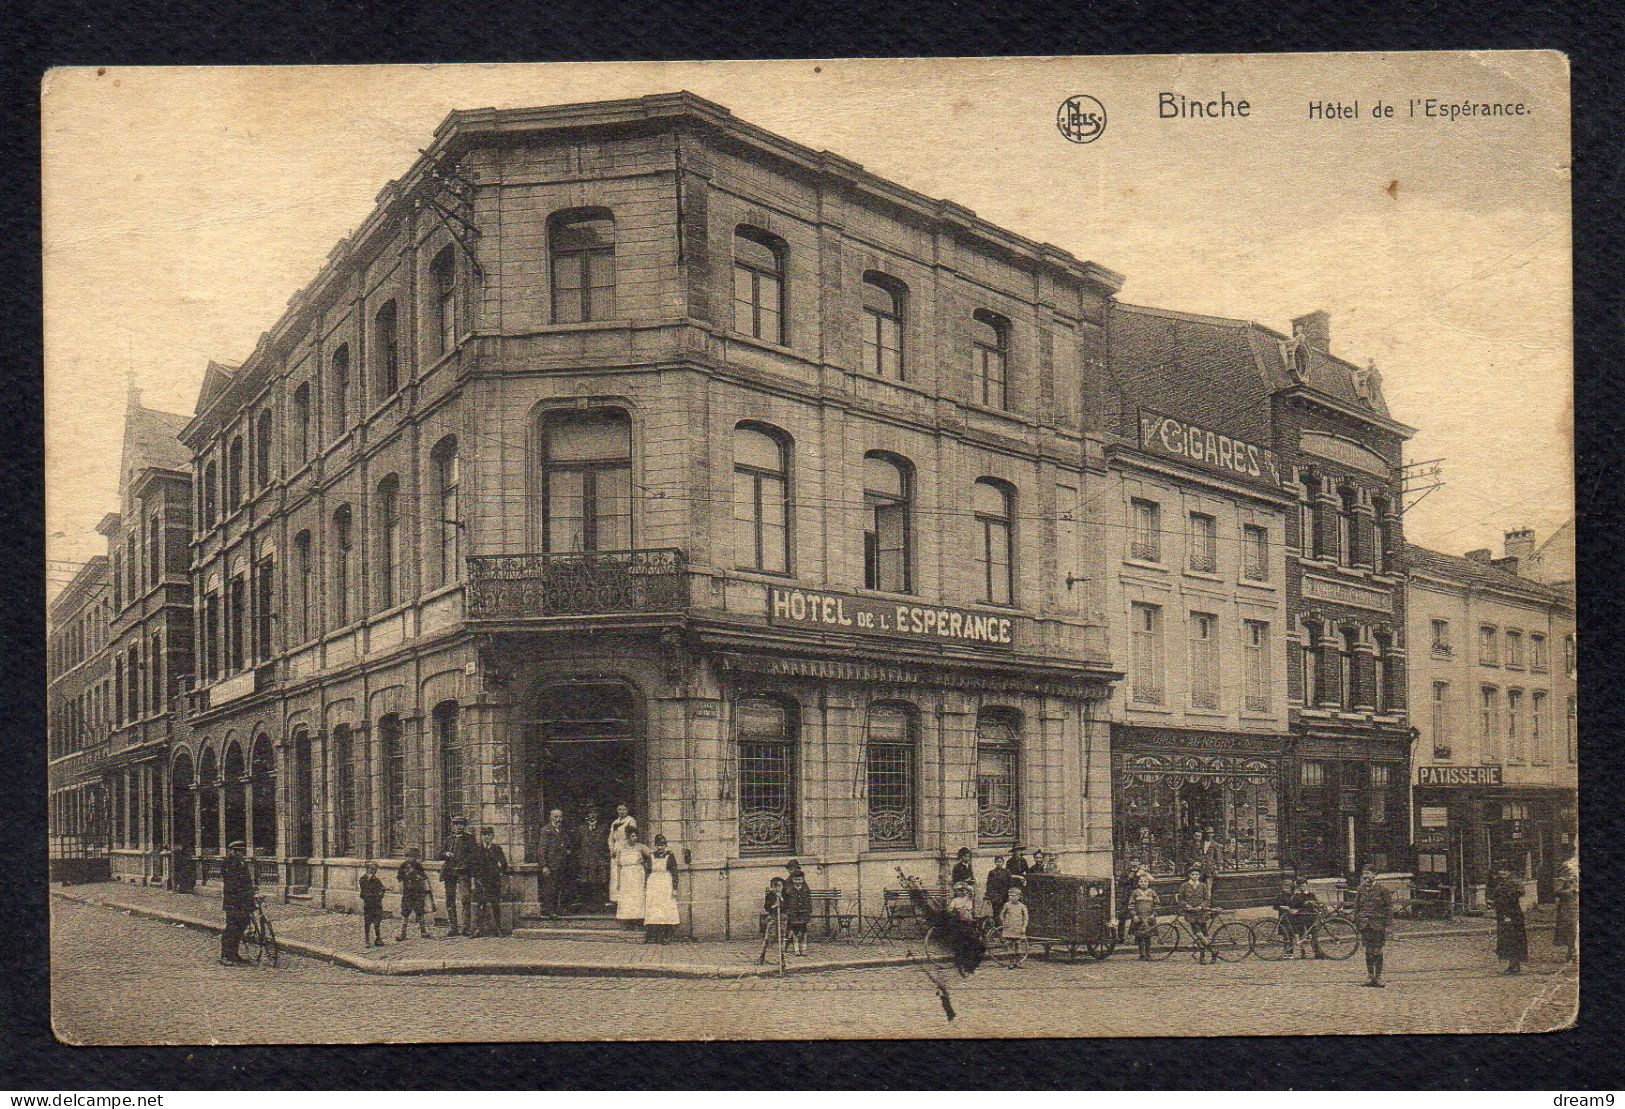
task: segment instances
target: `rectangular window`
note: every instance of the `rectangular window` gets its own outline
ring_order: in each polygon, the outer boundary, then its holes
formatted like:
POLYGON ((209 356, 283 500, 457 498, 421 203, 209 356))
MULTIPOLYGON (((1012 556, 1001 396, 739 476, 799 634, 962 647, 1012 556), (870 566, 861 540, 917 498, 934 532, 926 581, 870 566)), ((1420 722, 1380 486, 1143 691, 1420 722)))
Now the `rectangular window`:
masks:
POLYGON ((205 673, 208 681, 214 681, 219 677, 221 656, 220 645, 221 621, 219 592, 211 592, 205 597, 204 616, 204 636, 206 641, 205 660, 205 673))
POLYGON ((910 712, 901 706, 876 706, 870 710, 868 726, 869 730, 866 759, 868 841, 872 848, 912 847, 915 839, 914 748, 910 712))
POLYGON ((1577 701, 1575 696, 1571 695, 1566 698, 1566 715, 1565 719, 1566 733, 1566 742, 1568 762, 1572 764, 1577 762, 1577 701))
POLYGON ((738 702, 735 709, 738 756, 739 842, 741 854, 779 854, 795 849, 795 806, 794 745, 791 740, 788 708, 775 701, 754 698, 738 702))
POLYGON ((1486 686, 1481 689, 1481 715, 1480 726, 1483 757, 1481 761, 1491 763, 1500 762, 1500 747, 1498 730, 1499 714, 1499 693, 1495 686, 1486 686))
POLYGON ((1430 726, 1434 760, 1446 761, 1452 758, 1452 747, 1450 733, 1449 706, 1449 682, 1433 682, 1432 693, 1430 726))
POLYGON ((1300 767, 1300 785, 1309 788, 1322 787, 1325 783, 1325 764, 1317 761, 1304 761, 1300 767))
POLYGON ((1536 765, 1547 765, 1550 761, 1545 749, 1546 729, 1543 724, 1546 711, 1547 693, 1543 691, 1535 691, 1530 694, 1529 743, 1531 762, 1536 765))
POLYGON ((235 673, 241 671, 244 667, 248 610, 247 597, 247 584, 242 575, 236 575, 229 583, 227 610, 228 629, 227 633, 228 669, 235 673))
POLYGON ((1192 571, 1214 573, 1217 569, 1217 530, 1215 517, 1204 513, 1192 512, 1189 516, 1189 529, 1188 533, 1189 553, 1188 566, 1192 571))
POLYGON ((1450 657, 1453 652, 1451 644, 1450 627, 1449 621, 1444 619, 1432 619, 1430 623, 1431 629, 1431 652, 1435 655, 1441 657, 1450 657))
POLYGON ((155 513, 150 516, 147 530, 148 556, 146 570, 148 586, 156 585, 163 576, 162 541, 162 524, 159 515, 155 513))
POLYGON ((1132 529, 1130 551, 1130 559, 1149 562, 1160 562, 1160 505, 1151 501, 1136 498, 1131 501, 1132 517, 1132 529))
POLYGON ((1261 525, 1243 525, 1242 533, 1243 543, 1243 575, 1248 581, 1268 581, 1270 577, 1269 566, 1270 559, 1268 530, 1261 525))
POLYGON ((1301 554, 1307 557, 1312 557, 1314 552, 1314 509, 1311 503, 1304 502, 1298 505, 1298 548, 1301 554))
POLYGON ((150 638, 149 651, 149 661, 151 672, 151 710, 155 713, 163 713, 167 701, 164 683, 163 640, 159 633, 153 633, 150 638))
POLYGON ((1520 669, 1524 667, 1523 636, 1521 631, 1509 629, 1504 634, 1504 652, 1505 666, 1520 669))
POLYGON ((1244 624, 1245 689, 1245 707, 1249 712, 1268 712, 1271 704, 1270 687, 1270 643, 1269 624, 1261 621, 1247 620, 1244 624))
POLYGON ((1162 609, 1158 606, 1134 602, 1131 607, 1132 639, 1132 699, 1137 702, 1152 704, 1162 704, 1164 700, 1163 679, 1162 609))
POLYGON ((1497 639, 1497 629, 1493 626, 1485 625, 1480 627, 1479 646, 1479 661, 1481 665, 1490 666, 1499 666, 1499 655, 1497 639))
POLYGON ((255 635, 254 654, 257 661, 268 661, 272 654, 272 631, 274 591, 273 561, 267 559, 261 561, 256 568, 255 622, 255 635))
POLYGON ((1193 612, 1189 616, 1190 705, 1195 708, 1214 709, 1218 707, 1217 640, 1217 617, 1211 614, 1193 612))
POLYGON ((1577 654, 1576 637, 1572 635, 1566 635, 1564 643, 1564 668, 1566 676, 1572 679, 1576 676, 1577 662, 1577 654))
POLYGON ((1521 690, 1509 689, 1506 694, 1506 732, 1508 761, 1523 762, 1525 757, 1521 716, 1523 705, 1523 694, 1521 690))
POLYGON ((1530 633, 1530 665, 1532 670, 1539 672, 1545 672, 1549 670, 1549 654, 1547 637, 1540 633, 1530 633))

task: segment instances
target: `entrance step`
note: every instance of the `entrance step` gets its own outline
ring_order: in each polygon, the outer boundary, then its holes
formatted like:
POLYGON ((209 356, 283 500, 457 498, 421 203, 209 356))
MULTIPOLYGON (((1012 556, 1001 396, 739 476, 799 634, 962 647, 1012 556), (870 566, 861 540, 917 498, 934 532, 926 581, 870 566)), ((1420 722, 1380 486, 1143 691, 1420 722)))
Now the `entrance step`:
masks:
POLYGON ((620 930, 621 924, 612 913, 589 913, 587 914, 566 914, 556 918, 548 918, 527 914, 522 919, 522 925, 529 927, 566 927, 580 929, 594 929, 611 931, 620 930))
POLYGON ((559 921, 529 921, 526 925, 514 929, 511 934, 516 937, 536 939, 565 939, 583 942, 621 943, 643 943, 645 937, 642 928, 636 930, 590 926, 581 927, 566 918, 559 921))

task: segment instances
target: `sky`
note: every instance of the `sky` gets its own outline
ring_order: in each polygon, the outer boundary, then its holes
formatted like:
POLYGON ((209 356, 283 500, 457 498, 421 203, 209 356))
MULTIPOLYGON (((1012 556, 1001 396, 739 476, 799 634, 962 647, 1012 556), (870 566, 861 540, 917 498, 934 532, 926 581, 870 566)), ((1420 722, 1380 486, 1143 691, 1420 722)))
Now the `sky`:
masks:
POLYGON ((366 218, 381 187, 405 172, 450 110, 569 103, 688 89, 758 126, 863 164, 870 171, 1126 275, 1122 301, 1253 320, 1286 332, 1291 318, 1319 308, 1331 312, 1333 352, 1362 365, 1375 360, 1393 417, 1416 428, 1407 460, 1441 459, 1446 484, 1406 511, 1407 538, 1449 552, 1500 546, 1503 531, 1528 526, 1542 539, 1573 514, 1570 200, 1568 70, 1559 54, 1481 53, 240 68, 82 68, 51 71, 42 82, 48 596, 106 542, 92 529, 117 503, 118 446, 128 384, 151 406, 190 414, 208 361, 241 362, 338 243, 366 218), (1090 144, 1068 142, 1055 126, 1058 105, 1083 92, 1106 106, 1106 130, 1090 144), (1162 94, 1207 102, 1248 100, 1246 117, 1159 118, 1162 94), (1428 119, 1421 101, 1522 104, 1523 115, 1428 119), (1353 118, 1311 119, 1311 103, 1358 105, 1353 118))

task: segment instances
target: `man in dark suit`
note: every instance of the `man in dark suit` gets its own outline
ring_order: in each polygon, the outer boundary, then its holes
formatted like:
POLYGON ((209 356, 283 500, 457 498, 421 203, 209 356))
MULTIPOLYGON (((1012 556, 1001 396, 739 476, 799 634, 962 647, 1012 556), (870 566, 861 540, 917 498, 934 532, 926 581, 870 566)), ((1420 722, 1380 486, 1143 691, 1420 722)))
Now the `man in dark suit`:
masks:
POLYGON ((549 918, 559 918, 566 875, 569 847, 561 809, 550 810, 548 823, 543 825, 539 833, 537 858, 540 868, 540 895, 541 911, 549 918))
POLYGON ((245 845, 242 841, 234 841, 229 844, 222 868, 223 904, 225 916, 225 928, 222 934, 220 960, 222 965, 233 966, 248 965, 248 961, 240 955, 239 949, 242 938, 252 919, 257 893, 252 874, 244 855, 245 845))
POLYGON ((494 840, 494 828, 486 825, 482 830, 482 843, 475 848, 473 867, 474 905, 469 914, 472 935, 502 935, 501 906, 503 883, 510 870, 504 851, 494 840), (490 920, 490 933, 486 932, 480 919, 488 912, 490 920))
POLYGON ((462 935, 473 934, 472 892, 471 888, 474 860, 479 851, 479 845, 472 834, 467 831, 467 819, 459 815, 452 820, 452 832, 443 851, 441 874, 449 923, 448 938, 459 934, 459 901, 462 909, 462 935))

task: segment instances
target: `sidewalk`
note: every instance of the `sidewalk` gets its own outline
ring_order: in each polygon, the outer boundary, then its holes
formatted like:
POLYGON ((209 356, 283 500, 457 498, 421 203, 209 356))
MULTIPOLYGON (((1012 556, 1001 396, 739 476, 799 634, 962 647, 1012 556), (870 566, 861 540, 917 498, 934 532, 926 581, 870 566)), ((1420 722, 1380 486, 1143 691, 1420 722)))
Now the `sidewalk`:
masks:
MULTIPOLYGON (((652 945, 509 937, 410 938, 397 944, 399 918, 385 919, 384 934, 390 942, 383 948, 362 947, 360 915, 335 912, 312 906, 268 901, 265 908, 276 929, 280 946, 286 951, 381 975, 488 974, 617 977, 736 978, 777 975, 778 965, 756 963, 760 940, 707 941, 652 945)), ((218 933, 224 928, 217 890, 205 888, 189 896, 157 888, 110 882, 52 888, 53 896, 218 933)), ((787 973, 803 973, 903 965, 924 960, 918 938, 863 943, 811 943, 808 958, 787 957, 787 973)), ((1493 919, 1459 917, 1452 921, 1396 921, 1393 941, 1494 934, 1493 919)), ((1543 907, 1530 914, 1530 929, 1549 925, 1550 910, 1543 907)), ((1270 915, 1268 908, 1237 912, 1240 920, 1270 915)))
MULTIPOLYGON (((387 946, 378 949, 361 946, 361 916, 268 900, 265 907, 282 950, 381 975, 492 974, 616 977, 739 978, 779 974, 776 962, 757 964, 760 939, 651 945, 508 937, 452 938, 419 938, 411 934, 405 942, 395 943, 401 921, 393 916, 383 922, 387 946)), ((52 887, 52 896, 218 933, 224 928, 218 892, 204 888, 189 896, 157 888, 113 882, 52 887)), ((787 956, 787 973, 801 973, 900 965, 921 961, 921 942, 917 939, 862 944, 811 942, 809 957, 787 956)))

